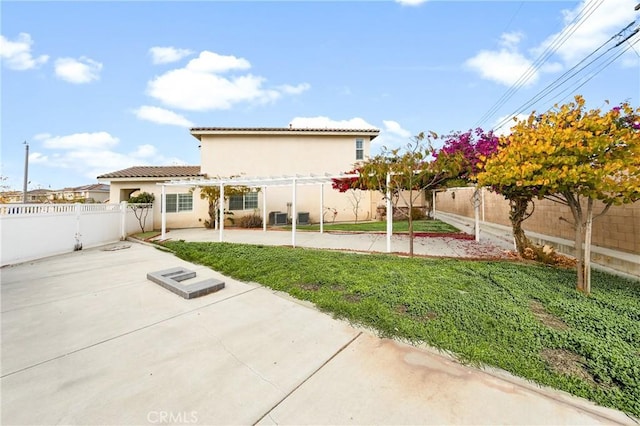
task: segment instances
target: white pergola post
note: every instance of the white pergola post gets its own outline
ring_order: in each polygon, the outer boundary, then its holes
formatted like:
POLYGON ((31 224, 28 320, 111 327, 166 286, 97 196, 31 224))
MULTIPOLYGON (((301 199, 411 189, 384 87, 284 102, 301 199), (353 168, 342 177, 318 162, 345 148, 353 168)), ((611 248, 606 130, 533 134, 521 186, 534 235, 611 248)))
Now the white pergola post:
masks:
POLYGON ((295 249, 296 245, 296 235, 297 215, 296 196, 297 184, 295 176, 292 181, 292 238, 292 245, 295 249))
POLYGON ((121 240, 123 241, 125 240, 127 236, 126 221, 126 217, 128 208, 127 207, 128 203, 125 201, 121 201, 120 204, 120 220, 121 240))
POLYGON ((324 223, 323 219, 324 205, 324 184, 320 184, 320 216, 319 214, 320 220, 320 232, 322 235, 323 231, 323 227, 324 223))
POLYGON ((433 189, 432 196, 432 207, 433 215, 432 219, 436 220, 436 192, 438 191, 434 190, 433 189))
POLYGON ((479 213, 480 207, 480 190, 476 187, 473 195, 474 211, 475 233, 475 241, 480 241, 480 211, 479 213))
POLYGON ((262 190, 263 194, 263 204, 263 232, 267 232, 267 220, 266 201, 266 191, 267 187, 263 185, 262 190))
POLYGON ((387 215, 386 238, 386 250, 389 254, 391 251, 391 240, 393 221, 393 209, 392 205, 390 184, 391 182, 391 174, 387 172, 386 180, 386 184, 387 188, 386 195, 387 201, 386 205, 387 215))
POLYGON ((219 242, 223 242, 224 222, 224 210, 225 206, 224 189, 224 183, 220 181, 219 187, 220 187, 219 210, 219 242))
MULTIPOLYGON (((163 185, 163 195, 165 190, 164 185, 169 186, 199 186, 214 187, 218 186, 220 190, 220 201, 217 225, 220 243, 224 241, 225 194, 224 191, 224 186, 246 186, 252 188, 262 188, 263 194, 263 231, 267 230, 268 215, 267 214, 267 200, 266 196, 267 188, 271 186, 285 186, 292 185, 292 245, 296 247, 296 237, 298 216, 297 199, 297 185, 321 185, 321 203, 320 210, 321 232, 324 232, 324 218, 323 214, 324 206, 324 188, 323 184, 330 182, 334 179, 338 179, 354 177, 358 177, 358 174, 336 175, 325 174, 324 176, 304 176, 298 175, 293 177, 287 176, 276 177, 234 178, 201 179, 196 181, 192 179, 184 180, 174 180, 163 183, 157 183, 157 185, 163 185)), ((163 216, 166 212, 166 193, 163 197, 164 199, 163 216)), ((390 249, 390 235, 389 237, 389 251, 390 249)), ((391 227, 389 227, 389 233, 391 233, 391 227)))
POLYGON ((481 189, 482 211, 482 222, 485 222, 485 189, 483 186, 481 189))
POLYGON ((161 240, 165 240, 166 238, 166 185, 163 184, 161 188, 161 240))

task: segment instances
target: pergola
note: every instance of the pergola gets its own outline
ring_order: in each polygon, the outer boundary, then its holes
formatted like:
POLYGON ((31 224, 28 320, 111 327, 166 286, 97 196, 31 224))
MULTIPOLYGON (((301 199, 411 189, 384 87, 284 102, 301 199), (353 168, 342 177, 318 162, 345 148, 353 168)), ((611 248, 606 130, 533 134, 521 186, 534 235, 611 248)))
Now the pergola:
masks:
MULTIPOLYGON (((161 237, 164 241, 166 234, 166 186, 198 187, 215 186, 220 187, 220 199, 224 201, 224 186, 243 186, 251 188, 261 188, 263 200, 262 206, 263 222, 263 232, 267 231, 267 219, 266 204, 268 187, 292 186, 292 225, 291 240, 292 246, 296 247, 297 207, 296 193, 298 185, 320 185, 320 215, 320 233, 324 232, 323 214, 324 210, 324 184, 331 183, 333 179, 341 179, 358 177, 358 174, 344 174, 334 175, 326 174, 324 175, 304 175, 271 177, 245 177, 202 179, 176 180, 158 184, 162 186, 161 204, 162 208, 162 232, 161 237)), ((386 229, 387 247, 387 252, 391 252, 392 221, 393 217, 392 211, 391 196, 387 193, 387 225, 386 229)), ((224 242, 224 220, 219 220, 219 241, 224 242)), ((224 202, 220 202, 219 218, 224 218, 224 202)))

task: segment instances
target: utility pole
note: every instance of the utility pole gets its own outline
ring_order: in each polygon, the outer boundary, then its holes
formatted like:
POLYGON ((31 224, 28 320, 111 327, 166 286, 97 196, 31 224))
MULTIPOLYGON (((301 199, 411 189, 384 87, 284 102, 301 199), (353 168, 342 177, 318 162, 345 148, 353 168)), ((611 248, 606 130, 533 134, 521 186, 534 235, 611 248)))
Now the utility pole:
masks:
POLYGON ((28 166, 29 150, 29 146, 27 142, 26 141, 24 142, 25 146, 25 166, 24 171, 23 192, 23 203, 27 203, 27 195, 28 173, 28 166))

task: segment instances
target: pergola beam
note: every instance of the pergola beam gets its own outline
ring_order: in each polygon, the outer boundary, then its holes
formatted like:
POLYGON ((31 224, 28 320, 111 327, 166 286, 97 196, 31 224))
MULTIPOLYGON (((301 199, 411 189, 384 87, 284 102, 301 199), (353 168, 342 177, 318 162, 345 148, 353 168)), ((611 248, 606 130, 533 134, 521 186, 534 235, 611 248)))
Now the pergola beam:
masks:
MULTIPOLYGON (((162 212, 162 237, 164 240, 166 224, 166 199, 165 186, 197 187, 200 186, 219 186, 220 190, 219 222, 218 226, 219 232, 219 241, 224 242, 224 186, 243 186, 251 188, 261 187, 263 192, 263 231, 266 231, 266 223, 267 219, 266 206, 266 191, 267 187, 287 186, 292 186, 292 246, 296 247, 297 211, 297 185, 321 185, 321 201, 320 212, 321 234, 323 230, 324 190, 324 184, 331 182, 335 179, 354 178, 359 177, 359 174, 344 174, 332 175, 328 173, 322 176, 316 175, 300 176, 260 177, 244 178, 246 177, 227 178, 174 180, 162 183, 162 198, 161 202, 163 207, 162 212)), ((389 235, 387 240, 391 241, 389 235)))

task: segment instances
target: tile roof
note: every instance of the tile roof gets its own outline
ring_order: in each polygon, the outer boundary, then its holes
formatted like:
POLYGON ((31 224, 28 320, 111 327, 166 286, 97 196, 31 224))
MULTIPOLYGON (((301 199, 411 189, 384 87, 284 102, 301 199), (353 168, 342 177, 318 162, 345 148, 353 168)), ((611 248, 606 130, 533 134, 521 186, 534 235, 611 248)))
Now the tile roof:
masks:
POLYGON ((189 130, 192 131, 240 131, 238 132, 246 131, 257 132, 255 131, 268 132, 272 131, 276 132, 287 131, 314 132, 347 132, 380 133, 379 129, 372 128, 366 129, 338 128, 306 128, 284 127, 194 127, 189 130))
POLYGON ((200 166, 136 166, 125 169, 104 174, 97 177, 98 179, 115 178, 162 178, 185 177, 199 177, 203 176, 200 171, 200 166))
POLYGON ((54 192, 69 192, 92 191, 98 191, 109 192, 110 186, 107 184, 97 183, 99 184, 91 184, 75 187, 67 187, 60 189, 55 190, 54 192))
POLYGON ((106 184, 97 183, 99 184, 91 184, 78 187, 74 188, 76 191, 102 191, 109 192, 110 188, 110 186, 106 184))
POLYGON ((356 134, 363 134, 371 136, 371 139, 377 137, 381 130, 373 128, 363 129, 339 128, 306 128, 284 127, 194 127, 190 129, 192 135, 199 139, 199 136, 204 133, 213 133, 218 132, 223 133, 227 133, 231 132, 236 133, 254 134, 267 133, 278 133, 282 134, 286 133, 290 133, 294 134, 299 133, 324 133, 333 134, 337 133, 356 134))

